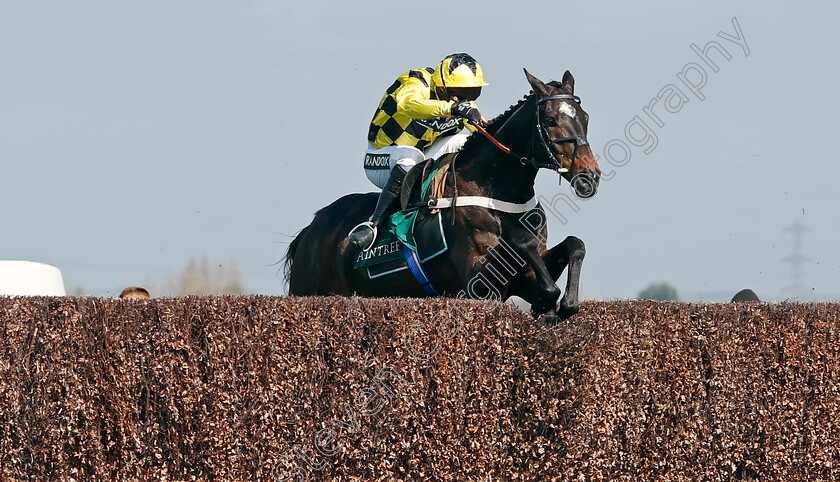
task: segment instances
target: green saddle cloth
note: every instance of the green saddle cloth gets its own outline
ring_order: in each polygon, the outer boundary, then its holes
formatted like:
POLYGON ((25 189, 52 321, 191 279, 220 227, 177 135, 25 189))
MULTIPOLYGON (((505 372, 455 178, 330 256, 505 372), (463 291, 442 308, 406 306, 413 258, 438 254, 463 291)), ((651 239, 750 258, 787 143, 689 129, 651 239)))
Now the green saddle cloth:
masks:
POLYGON ((401 251, 401 243, 393 232, 390 227, 383 227, 378 234, 375 244, 370 250, 358 253, 355 260, 354 265, 354 269, 370 267, 386 264, 391 264, 395 267, 400 267, 404 262, 403 255, 401 251))
MULTIPOLYGON (((354 269, 364 269, 370 279, 376 278, 409 269, 404 253, 404 244, 391 229, 383 228, 377 237, 376 243, 370 250, 358 252, 354 263, 354 269)), ((417 218, 412 235, 418 242, 417 257, 424 263, 448 251, 441 213, 417 218)))
MULTIPOLYGON (((390 216, 390 227, 389 231, 395 235, 403 244, 413 251, 417 252, 418 250, 414 234, 415 228, 415 222, 420 208, 412 208, 399 211, 390 216)), ((423 182, 421 189, 420 199, 424 200, 436 173, 440 167, 441 159, 439 158, 434 161, 432 169, 428 176, 423 182)))

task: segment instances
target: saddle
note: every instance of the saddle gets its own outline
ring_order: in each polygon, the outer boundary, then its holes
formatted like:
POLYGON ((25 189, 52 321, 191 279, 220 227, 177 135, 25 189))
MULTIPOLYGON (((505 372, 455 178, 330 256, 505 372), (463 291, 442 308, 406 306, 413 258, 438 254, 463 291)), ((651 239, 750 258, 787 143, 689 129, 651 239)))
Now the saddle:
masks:
POLYGON ((448 250, 443 228, 442 216, 438 210, 430 210, 426 216, 418 216, 420 210, 426 209, 428 198, 432 196, 441 197, 445 186, 445 180, 455 154, 451 154, 436 160, 427 160, 417 164, 406 174, 401 192, 400 201, 401 210, 390 216, 390 224, 381 229, 376 244, 369 250, 358 254, 354 263, 354 269, 366 269, 369 278, 373 279, 410 268, 406 258, 405 248, 415 253, 420 264, 439 256, 448 250))
POLYGON ((401 189, 400 206, 403 210, 423 205, 432 197, 439 198, 443 196, 447 176, 456 153, 444 155, 438 160, 428 159, 415 165, 406 175, 401 189), (425 193, 423 193, 423 184, 432 176, 425 193))

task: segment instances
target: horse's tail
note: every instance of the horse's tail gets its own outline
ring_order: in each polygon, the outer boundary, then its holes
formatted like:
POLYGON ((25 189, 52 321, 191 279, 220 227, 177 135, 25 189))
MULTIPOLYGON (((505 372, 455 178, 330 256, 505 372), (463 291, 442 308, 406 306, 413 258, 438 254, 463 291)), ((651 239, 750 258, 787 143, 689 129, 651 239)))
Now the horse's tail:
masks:
POLYGON ((288 246, 284 261, 284 279, 287 285, 290 280, 293 261, 302 239, 306 233, 309 227, 307 226, 301 230, 288 246))

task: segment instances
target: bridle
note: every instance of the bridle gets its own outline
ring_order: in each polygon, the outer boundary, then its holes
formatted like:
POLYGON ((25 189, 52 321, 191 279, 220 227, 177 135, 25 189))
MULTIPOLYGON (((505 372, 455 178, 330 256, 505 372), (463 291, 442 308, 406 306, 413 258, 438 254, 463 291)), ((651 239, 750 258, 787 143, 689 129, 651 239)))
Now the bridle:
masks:
MULTIPOLYGON (((580 135, 555 138, 551 138, 542 124, 540 109, 541 104, 553 100, 573 100, 580 104, 580 98, 570 94, 560 94, 547 96, 541 99, 535 94, 535 128, 530 147, 531 157, 518 154, 500 142, 479 123, 470 123, 495 146, 505 153, 518 159, 523 166, 531 166, 536 169, 547 168, 558 171, 561 183, 563 178, 562 174, 572 172, 571 183, 579 197, 588 198, 595 194, 595 189, 591 189, 587 194, 582 194, 575 185, 575 177, 582 176, 592 183, 597 185, 597 177, 593 177, 586 168, 575 174, 574 167, 579 147, 589 145, 586 135, 580 135), (575 145, 569 169, 562 166, 562 162, 558 160, 550 146, 554 144, 561 144, 574 141, 575 145), (551 162, 544 162, 536 159, 534 146, 537 142, 537 138, 551 162)), ((499 210, 499 205, 508 203, 480 196, 471 196, 475 198, 493 202, 489 204, 484 202, 476 204, 469 204, 475 206, 481 206, 499 210)), ((458 196, 454 167, 452 167, 453 193, 450 204, 444 207, 455 207, 455 200, 458 196)), ((518 210, 524 206, 527 212, 534 207, 527 203, 522 205, 515 205, 515 210, 500 209, 506 212, 526 212, 518 210)), ((438 207, 441 199, 429 200, 429 207, 438 207)), ((453 226, 456 218, 452 216, 453 226)), ((458 154, 452 161, 453 166, 458 154)))
MULTIPOLYGON (((541 122, 540 105, 552 100, 573 100, 579 104, 581 102, 578 96, 567 94, 560 94, 556 95, 552 95, 538 99, 535 94, 536 108, 536 132, 535 137, 539 138, 541 146, 548 153, 548 157, 553 161, 557 160, 555 155, 550 146, 554 144, 562 144, 570 142, 574 142, 574 149, 570 164, 573 170, 579 147, 589 145, 586 135, 580 135, 556 138, 551 138, 541 122)), ((546 168, 557 169, 559 173, 564 169, 561 163, 558 167, 556 162, 548 163, 541 163, 534 157, 531 163, 537 168, 546 168)))
POLYGON ((541 119, 540 108, 541 104, 553 100, 574 100, 580 105, 580 98, 574 95, 566 94, 558 94, 539 98, 534 93, 536 123, 531 145, 532 157, 523 156, 512 151, 497 140, 483 127, 476 125, 477 130, 490 140, 494 145, 504 152, 518 159, 524 165, 530 165, 536 169, 545 168, 555 170, 559 173, 569 172, 569 169, 563 167, 562 163, 558 165, 557 159, 550 146, 554 144, 561 144, 571 142, 575 143, 571 164, 572 172, 579 147, 589 145, 586 135, 581 135, 555 138, 551 138, 545 128, 541 119), (534 144, 539 144, 547 154, 551 162, 542 162, 536 158, 534 144))

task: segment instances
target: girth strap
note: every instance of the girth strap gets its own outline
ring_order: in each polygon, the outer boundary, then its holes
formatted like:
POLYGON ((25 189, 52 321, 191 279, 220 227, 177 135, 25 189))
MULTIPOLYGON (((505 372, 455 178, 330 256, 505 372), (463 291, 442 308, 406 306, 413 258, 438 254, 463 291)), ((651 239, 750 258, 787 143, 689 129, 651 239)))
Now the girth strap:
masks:
POLYGON ((502 212, 516 214, 527 212, 535 208, 538 204, 535 196, 525 203, 513 203, 482 196, 458 196, 455 202, 453 197, 441 198, 434 198, 429 200, 429 207, 436 209, 446 209, 454 206, 461 207, 472 206, 481 207, 502 212))
POLYGON ((439 296, 439 293, 433 285, 427 275, 424 269, 418 254, 403 244, 402 247, 402 252, 410 271, 426 294, 428 296, 439 296))

